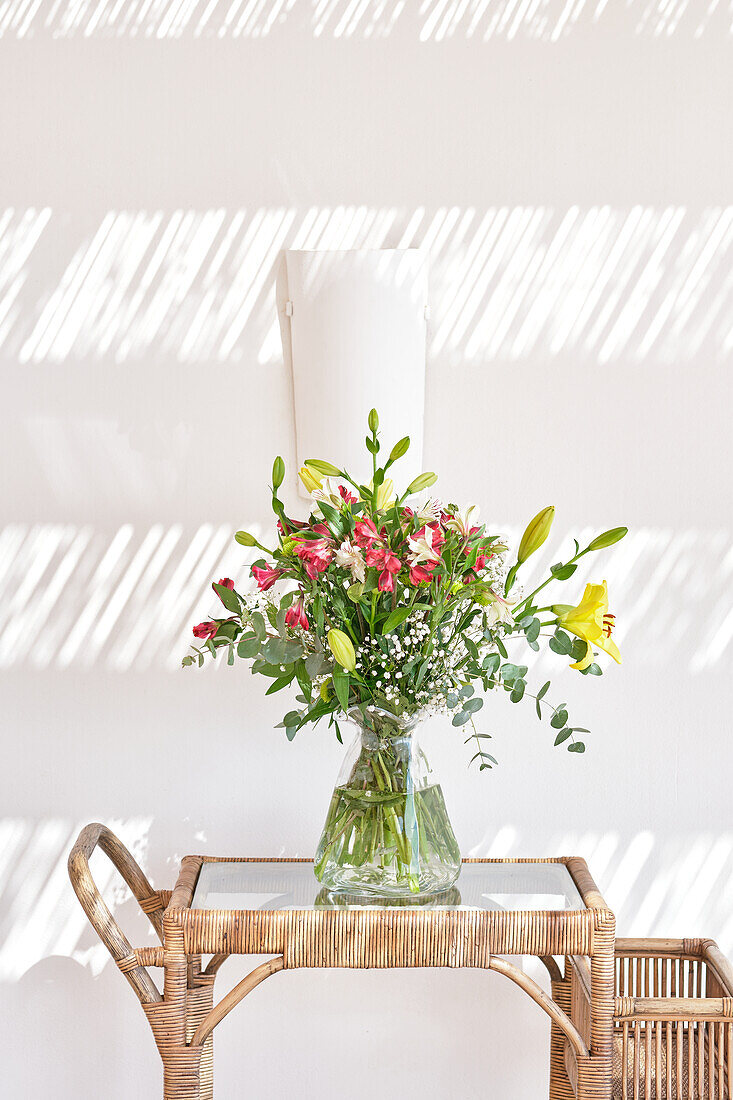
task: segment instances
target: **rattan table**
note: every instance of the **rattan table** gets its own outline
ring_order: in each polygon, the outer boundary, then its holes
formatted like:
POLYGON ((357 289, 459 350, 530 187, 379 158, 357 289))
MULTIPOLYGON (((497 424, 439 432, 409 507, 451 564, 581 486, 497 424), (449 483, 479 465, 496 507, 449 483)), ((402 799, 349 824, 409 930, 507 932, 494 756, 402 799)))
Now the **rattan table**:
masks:
POLYGON ((581 859, 533 860, 465 860, 455 890, 432 899, 391 903, 331 895, 319 888, 309 860, 184 858, 174 891, 154 891, 129 852, 109 830, 97 823, 84 828, 68 860, 72 882, 87 915, 142 1003, 164 1065, 164 1100, 210 1100, 213 1096, 213 1032, 218 1023, 263 980, 279 971, 307 967, 380 968, 419 967, 469 967, 495 970, 517 984, 550 1018, 550 1100, 611 1098, 615 920, 581 859), (98 844, 110 856, 152 923, 162 946, 133 949, 100 897, 89 870, 89 856, 98 844), (214 981, 223 961, 232 954, 272 955, 214 1005, 214 981), (588 1000, 572 1008, 568 960, 572 955, 589 959, 588 1000), (504 956, 536 955, 550 971, 552 996, 504 956), (148 972, 150 965, 164 968, 162 994, 148 972), (565 959, 564 975, 556 959, 565 959))

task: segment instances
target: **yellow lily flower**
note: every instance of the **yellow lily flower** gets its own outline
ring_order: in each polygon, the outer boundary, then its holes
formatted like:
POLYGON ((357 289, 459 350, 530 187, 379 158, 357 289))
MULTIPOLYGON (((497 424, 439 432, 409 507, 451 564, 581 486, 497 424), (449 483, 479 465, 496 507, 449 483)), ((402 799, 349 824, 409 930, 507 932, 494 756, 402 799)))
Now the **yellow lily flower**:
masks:
POLYGON ((323 477, 318 475, 307 463, 299 470, 299 476, 308 493, 321 488, 323 477))
MULTIPOLYGON (((375 503, 377 511, 383 511, 390 507, 394 504, 395 499, 393 482, 391 478, 386 478, 378 488, 377 490, 375 503)), ((368 484, 368 489, 373 490, 373 479, 368 484)))
POLYGON ((607 581, 603 580, 602 584, 587 584, 582 599, 576 607, 561 605, 554 607, 558 624, 587 643, 586 653, 582 659, 569 666, 582 671, 592 663, 594 645, 608 654, 620 664, 622 660, 620 651, 611 637, 615 624, 615 616, 608 611, 607 581))

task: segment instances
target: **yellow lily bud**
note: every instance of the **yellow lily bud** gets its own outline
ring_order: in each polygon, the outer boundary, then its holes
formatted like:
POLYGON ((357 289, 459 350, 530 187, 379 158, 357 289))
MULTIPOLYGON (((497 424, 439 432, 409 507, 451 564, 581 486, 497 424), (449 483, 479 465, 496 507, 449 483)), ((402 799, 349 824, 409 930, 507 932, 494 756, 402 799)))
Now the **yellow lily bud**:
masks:
POLYGON ((341 472, 336 466, 326 461, 313 459, 308 459, 306 465, 310 471, 322 476, 332 477, 336 477, 340 476, 341 472))
POLYGON ((588 547, 589 551, 594 551, 609 547, 624 538, 628 531, 628 527, 619 527, 606 531, 592 540, 588 547))
POLYGON ((548 506, 536 515, 529 523, 522 537, 517 557, 518 564, 522 564, 530 556, 541 547, 548 537, 554 518, 555 511, 554 506, 548 506))
POLYGON ((285 466, 284 461, 280 455, 274 461, 272 475, 273 489, 277 490, 283 482, 285 473, 285 466))
POLYGON ((306 463, 299 471, 299 476, 304 486, 309 493, 321 487, 323 478, 306 463))
POLYGON ((437 480, 437 475, 433 472, 424 472, 417 476, 408 486, 407 493, 411 495, 419 492, 433 485, 437 480))
POLYGON ((368 418, 368 427, 371 432, 375 432, 379 425, 379 419, 378 415, 377 410, 373 408, 370 412, 368 418))
POLYGON ((332 628, 327 635, 327 639, 329 647, 336 661, 348 672, 353 672, 355 668, 356 660, 354 648, 352 643, 348 636, 342 631, 336 628, 332 628))

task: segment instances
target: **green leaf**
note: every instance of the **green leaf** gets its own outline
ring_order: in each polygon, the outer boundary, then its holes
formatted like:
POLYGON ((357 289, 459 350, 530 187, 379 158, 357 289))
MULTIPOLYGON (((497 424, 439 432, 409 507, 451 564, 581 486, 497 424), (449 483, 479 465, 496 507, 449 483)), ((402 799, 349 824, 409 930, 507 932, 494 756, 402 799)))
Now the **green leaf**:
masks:
POLYGON ((551 681, 547 681, 540 689, 537 694, 537 700, 541 700, 545 696, 551 685, 551 681))
POLYGON ((559 709, 553 716, 550 722, 551 728, 559 729, 567 724, 568 712, 564 709, 559 709))
POLYGON ((537 637, 539 636, 541 624, 539 618, 533 617, 525 630, 525 635, 528 642, 532 643, 536 642, 537 637))
POLYGON ((186 655, 182 660, 182 666, 186 667, 192 665, 194 659, 191 655, 186 655))
POLYGON ((549 645, 550 649, 554 652, 561 655, 570 655, 572 652, 572 642, 569 636, 564 632, 558 629, 550 640, 549 645))
POLYGON ((559 563, 552 566, 550 572, 555 579, 563 581, 570 578, 575 572, 577 568, 577 564, 568 563, 568 564, 559 563))
POLYGON ((469 698, 474 695, 475 690, 472 684, 469 683, 464 685, 460 688, 458 693, 461 698, 469 698))
POLYGON ((572 731, 570 728, 564 728, 559 732, 555 738, 554 745, 557 746, 561 744, 567 740, 571 737, 572 731))
POLYGON ((500 654, 492 653, 485 657, 482 662, 482 666, 489 674, 493 675, 497 670, 501 662, 500 654))
POLYGON ((286 737, 290 743, 293 741, 295 737, 299 727, 295 726, 286 726, 285 729, 286 737))
POLYGON ((215 641, 219 642, 222 639, 233 641, 241 629, 238 623, 226 621, 220 624, 214 637, 215 641))
POLYGON ((293 710, 286 714, 283 719, 283 724, 286 726, 295 726, 299 724, 301 720, 301 716, 300 712, 293 710))
POLYGON ((274 693, 289 685, 292 681, 294 677, 294 671, 279 677, 273 681, 273 682, 264 694, 269 695, 274 693))
POLYGON ((233 643, 229 648, 227 660, 227 664, 230 666, 234 666, 235 656, 235 649, 233 643))
POLYGON ((349 690, 350 681, 348 673, 339 666, 334 669, 332 676, 336 695, 343 711, 347 712, 348 708, 349 690))
POLYGON ((585 745, 582 741, 577 741, 572 744, 568 746, 568 751, 577 753, 581 753, 581 754, 585 752, 585 745))
POLYGON ((470 712, 463 709, 453 716, 452 725, 457 727, 463 725, 468 722, 471 716, 470 712))
POLYGON ((512 682, 519 674, 519 668, 516 664, 510 663, 505 663, 501 668, 501 677, 507 682, 512 682))
POLYGON ((266 635, 266 627, 264 619, 260 612, 254 612, 251 617, 251 624, 259 640, 262 642, 266 635))
POLYGON ((305 661, 301 658, 295 662, 295 672, 298 683, 303 693, 306 702, 310 703, 312 694, 312 683, 306 669, 305 661))
POLYGON ((214 582, 212 587, 220 598, 225 608, 231 612, 240 613, 240 599, 234 591, 225 586, 214 582))
POLYGON ((463 711, 473 714, 479 711, 483 706, 483 699, 480 697, 471 697, 463 703, 463 711))
POLYGON ((524 679, 519 678, 514 681, 514 685, 510 697, 511 702, 516 703, 520 701, 524 694, 526 685, 524 679))
POLYGON ((403 607, 396 609, 390 613, 382 627, 382 633, 386 635, 392 632, 398 626, 405 622, 412 613, 414 609, 413 607, 403 607))
POLYGON ((256 636, 249 634, 241 638, 237 647, 238 657, 250 659, 255 657, 259 651, 260 643, 256 636))
POLYGON ((364 584, 360 582, 356 582, 349 586, 347 590, 347 595, 350 600, 355 603, 358 603, 364 592, 364 584))
POLYGON ((204 657, 202 653, 197 653, 198 667, 202 667, 204 663, 204 657))
POLYGON ((329 663, 321 651, 310 654, 305 660, 305 668, 311 680, 322 673, 329 663))

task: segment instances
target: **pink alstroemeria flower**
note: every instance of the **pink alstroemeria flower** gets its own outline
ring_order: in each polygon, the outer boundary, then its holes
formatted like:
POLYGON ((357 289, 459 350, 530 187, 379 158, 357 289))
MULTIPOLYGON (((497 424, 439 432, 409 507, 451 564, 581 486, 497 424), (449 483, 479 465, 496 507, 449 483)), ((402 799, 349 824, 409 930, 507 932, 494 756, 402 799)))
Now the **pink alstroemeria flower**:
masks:
POLYGON ((371 546, 366 552, 366 565, 381 570, 377 586, 379 591, 390 592, 394 591, 393 575, 399 572, 401 568, 400 558, 387 548, 371 546))
POLYGON ((303 561, 308 575, 311 579, 316 579, 318 573, 323 572, 327 569, 333 557, 333 545, 330 539, 323 538, 312 540, 301 540, 294 549, 294 553, 303 561))
POLYGON ((287 609, 285 620, 286 624, 292 628, 300 626, 303 630, 309 630, 309 622, 304 610, 304 602, 302 596, 287 609))
POLYGON ((354 534, 354 541, 360 548, 368 548, 374 542, 382 542, 382 537, 370 517, 366 517, 356 522, 354 534))
MULTIPOLYGON (((234 581, 230 578, 220 578, 216 583, 220 586, 232 590, 234 589, 234 581)), ((212 582, 212 588, 216 591, 212 582)), ((216 593, 220 597, 219 593, 216 593)))
POLYGON ((194 636, 202 640, 207 640, 214 637, 218 629, 218 623, 213 621, 205 621, 193 626, 192 631, 194 636))
POLYGON ((433 578, 433 574, 435 567, 435 563, 430 564, 417 564, 412 566, 409 571, 409 575, 410 583, 415 586, 421 583, 430 582, 433 578))
POLYGON ((251 568, 252 575, 256 578, 259 589, 264 592, 274 585, 278 579, 282 576, 283 570, 253 565, 251 568))
POLYGON ((341 496, 345 503, 351 504, 355 504, 357 500, 356 496, 346 489, 343 485, 339 484, 338 489, 341 496))

